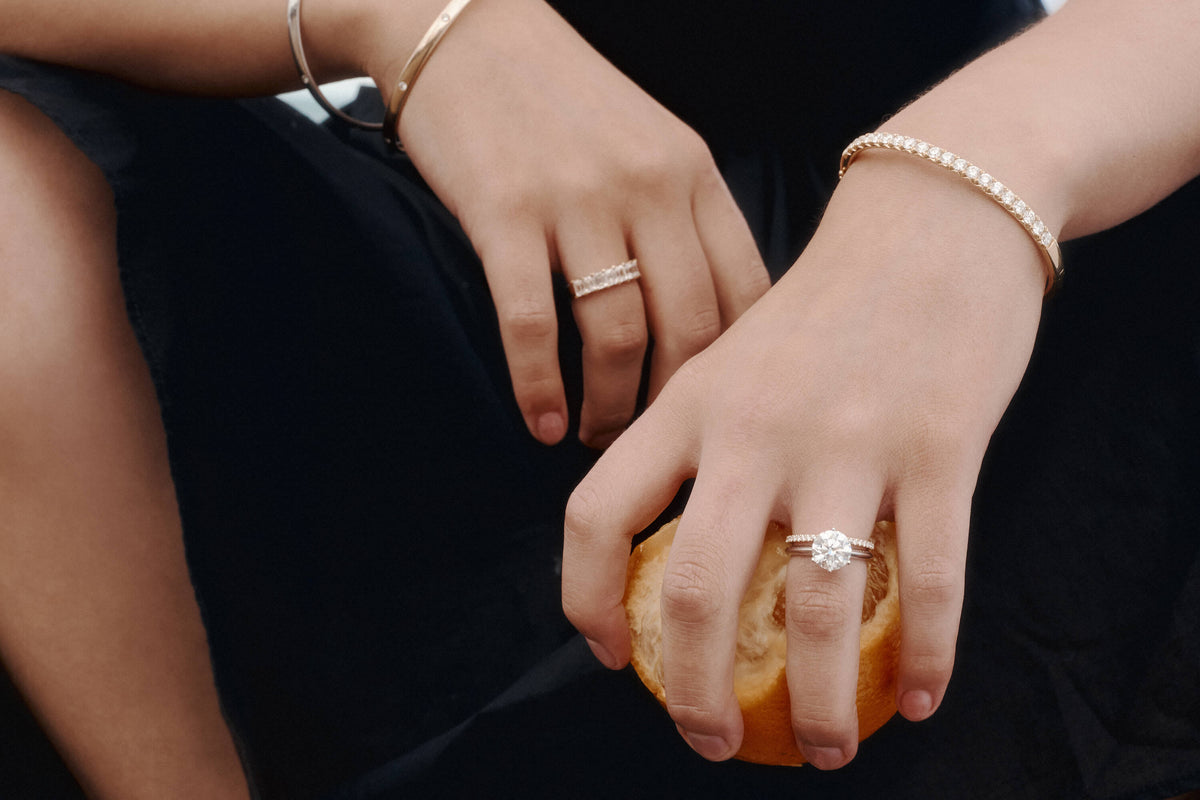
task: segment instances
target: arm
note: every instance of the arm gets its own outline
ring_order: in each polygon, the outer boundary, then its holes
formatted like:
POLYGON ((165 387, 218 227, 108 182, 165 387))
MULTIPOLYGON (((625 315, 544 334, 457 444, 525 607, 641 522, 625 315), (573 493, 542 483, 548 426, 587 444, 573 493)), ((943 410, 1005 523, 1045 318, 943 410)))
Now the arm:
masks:
MULTIPOLYGON (((664 682, 668 709, 694 750, 711 759, 729 758, 741 743, 741 721, 731 684, 736 612, 769 519, 810 534, 835 526, 852 537, 866 537, 878 517, 897 521, 903 625, 897 706, 912 721, 936 711, 950 678, 961 605, 971 498, 985 449, 1027 366, 1040 314, 1043 274, 1039 251, 1012 218, 967 184, 905 154, 869 151, 854 164, 834 194, 815 237, 790 272, 726 334, 682 369, 660 398, 605 455, 572 496, 565 522, 563 607, 606 665, 620 667, 629 657, 629 638, 621 602, 629 539, 670 501, 683 478, 697 476, 676 536, 663 585, 664 682)), ((1062 12, 960 71, 886 123, 886 130, 927 139, 981 164, 1016 191, 1065 239, 1111 226, 1155 203, 1200 170, 1200 2, 1072 0, 1062 12)), ((855 683, 863 571, 828 572, 795 558, 787 577, 788 676, 795 736, 812 763, 827 770, 847 763, 856 753, 855 683)))
MULTIPOLYGON (((557 443, 567 432, 567 406, 559 365, 551 271, 575 280, 635 257, 640 261, 641 279, 579 299, 572 305, 583 341, 584 396, 578 435, 597 448, 608 444, 633 418, 646 350, 653 337, 649 391, 652 398, 678 366, 708 344, 766 290, 769 280, 745 222, 700 138, 616 70, 541 0, 480 0, 464 11, 426 66, 400 119, 400 137, 419 172, 464 228, 481 259, 494 300, 515 396, 529 431, 545 444, 557 443)), ((178 91, 224 94, 269 93, 298 86, 286 35, 284 0, 224 0, 188 4, 159 0, 110 0, 81 5, 67 0, 0 0, 0 51, 106 72, 133 82, 178 91)), ((444 5, 443 0, 307 0, 302 9, 305 49, 318 80, 368 73, 387 97, 407 57, 444 5)))

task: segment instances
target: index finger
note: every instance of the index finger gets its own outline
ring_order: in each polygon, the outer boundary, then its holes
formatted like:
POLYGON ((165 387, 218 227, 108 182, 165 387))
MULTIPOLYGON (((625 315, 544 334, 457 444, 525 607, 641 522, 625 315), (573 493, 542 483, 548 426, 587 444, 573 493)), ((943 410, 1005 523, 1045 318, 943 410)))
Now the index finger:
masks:
POLYGON ((621 668, 630 658, 630 638, 623 603, 627 565, 632 537, 653 521, 670 502, 681 484, 695 471, 691 459, 692 437, 679 416, 665 411, 665 405, 655 405, 640 418, 605 453, 571 495, 565 514, 562 580, 562 604, 568 620, 584 635, 597 658, 610 668, 621 668))

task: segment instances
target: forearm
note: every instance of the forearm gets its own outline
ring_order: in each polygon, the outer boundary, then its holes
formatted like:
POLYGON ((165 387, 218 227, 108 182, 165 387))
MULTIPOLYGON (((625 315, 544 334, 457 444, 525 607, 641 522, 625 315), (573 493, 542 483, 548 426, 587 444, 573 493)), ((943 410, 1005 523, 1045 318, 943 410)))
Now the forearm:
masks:
MULTIPOLYGON (((0 52, 103 72, 138 84, 175 91, 240 95, 272 93, 300 86, 287 41, 286 0, 207 0, 191 3, 163 0, 0 0, 0 52)), ((307 0, 302 7, 304 42, 310 65, 318 79, 324 81, 381 71, 409 54, 442 5, 442 0, 407 0, 401 4, 384 0, 307 0)))
MULTIPOLYGON (((1200 172, 1200 2, 1177 0, 1131 3, 1118 0, 1070 0, 1062 11, 964 68, 895 116, 883 129, 926 139, 982 165, 1018 192, 1062 240, 1108 228, 1142 212, 1200 172)), ((874 153, 877 160, 896 156, 886 153, 874 153)))

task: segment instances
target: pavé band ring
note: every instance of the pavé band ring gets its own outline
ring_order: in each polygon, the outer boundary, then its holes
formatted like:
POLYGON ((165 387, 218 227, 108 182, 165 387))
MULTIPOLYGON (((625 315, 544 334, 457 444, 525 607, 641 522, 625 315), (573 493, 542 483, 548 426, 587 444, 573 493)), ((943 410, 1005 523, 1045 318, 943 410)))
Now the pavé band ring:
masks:
POLYGON ((869 559, 873 557, 875 546, 870 540, 851 538, 836 529, 830 529, 815 535, 803 534, 790 534, 785 540, 788 555, 810 555, 813 562, 825 570, 833 572, 847 565, 852 558, 869 559))
POLYGON ((633 258, 626 261, 574 280, 570 280, 570 290, 573 298, 577 299, 589 294, 636 280, 641 277, 637 259, 633 258))

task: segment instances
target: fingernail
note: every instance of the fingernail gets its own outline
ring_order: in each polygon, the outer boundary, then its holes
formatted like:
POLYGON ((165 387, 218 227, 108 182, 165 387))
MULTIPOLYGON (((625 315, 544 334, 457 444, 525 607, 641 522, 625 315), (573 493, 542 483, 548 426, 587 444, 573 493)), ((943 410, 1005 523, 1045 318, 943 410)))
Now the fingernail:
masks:
POLYGON ((617 661, 613 655, 604 647, 598 643, 585 637, 585 640, 595 656, 609 669, 617 669, 617 661))
POLYGON ((922 690, 913 690, 904 693, 901 699, 900 708, 904 717, 912 721, 924 720, 933 713, 933 703, 931 695, 927 692, 922 690))
POLYGON ((841 749, 833 747, 801 746, 805 756, 811 764, 819 769, 826 770, 837 769, 847 762, 846 754, 841 749))
POLYGON ((566 422, 562 415, 556 412, 548 412, 537 418, 536 429, 539 440, 549 444, 557 443, 566 433, 566 422))
POLYGON ((684 738, 697 753, 708 760, 717 761, 724 760, 732 755, 728 742, 719 736, 698 734, 683 731, 684 738))

